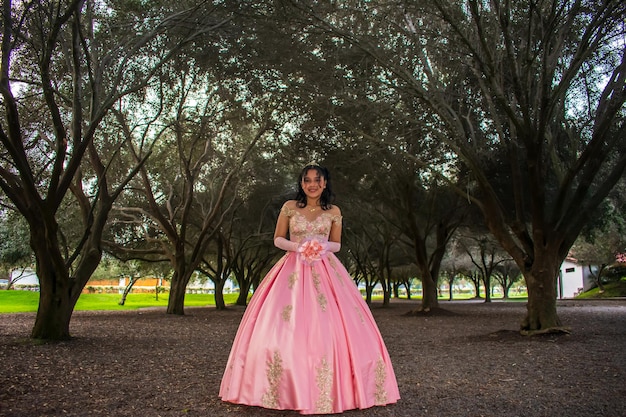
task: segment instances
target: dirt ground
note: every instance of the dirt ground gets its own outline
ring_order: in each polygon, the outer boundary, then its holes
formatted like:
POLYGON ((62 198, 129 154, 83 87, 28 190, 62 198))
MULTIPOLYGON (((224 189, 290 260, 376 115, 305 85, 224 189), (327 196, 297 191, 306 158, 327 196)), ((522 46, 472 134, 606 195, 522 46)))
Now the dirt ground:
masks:
MULTIPOLYGON (((436 416, 455 417, 494 416, 555 417, 626 416, 626 300, 594 301, 558 301, 558 311, 563 324, 571 328, 571 335, 520 336, 516 331, 525 311, 525 303, 442 302, 442 307, 452 314, 423 317, 409 317, 402 315, 417 305, 411 302, 393 300, 390 309, 374 304, 372 310, 389 349, 402 397, 398 404, 342 413, 349 417, 372 416, 436 416)), ((189 308, 183 317, 166 315, 163 310, 146 310, 127 312, 76 312, 71 323, 72 341, 52 344, 35 344, 27 338, 34 322, 34 314, 0 314, 0 416, 129 416, 145 417, 168 416, 298 416, 294 411, 275 411, 223 403, 217 396, 221 376, 243 309, 234 307, 223 312, 210 308, 189 308)))

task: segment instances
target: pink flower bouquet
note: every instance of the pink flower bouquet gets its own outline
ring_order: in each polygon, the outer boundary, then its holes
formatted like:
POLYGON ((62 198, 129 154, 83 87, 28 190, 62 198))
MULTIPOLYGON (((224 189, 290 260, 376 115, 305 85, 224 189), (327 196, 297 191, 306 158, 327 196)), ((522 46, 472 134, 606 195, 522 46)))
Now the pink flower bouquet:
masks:
POLYGON ((301 258, 309 264, 320 260, 322 256, 325 252, 325 247, 321 243, 314 239, 303 242, 298 249, 298 251, 300 254, 301 258))

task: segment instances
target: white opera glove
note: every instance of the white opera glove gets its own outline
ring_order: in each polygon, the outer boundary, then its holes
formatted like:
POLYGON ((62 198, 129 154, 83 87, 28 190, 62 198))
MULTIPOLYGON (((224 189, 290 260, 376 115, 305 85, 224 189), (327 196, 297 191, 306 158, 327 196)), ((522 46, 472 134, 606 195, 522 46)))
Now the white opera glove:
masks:
POLYGON ((325 251, 334 253, 338 252, 341 248, 341 243, 337 242, 327 241, 328 242, 323 242, 322 245, 323 246, 325 251))
POLYGON ((278 248, 286 251, 290 251, 294 252, 298 250, 299 244, 298 242, 294 242, 287 239, 283 237, 276 237, 274 240, 274 245, 278 248))

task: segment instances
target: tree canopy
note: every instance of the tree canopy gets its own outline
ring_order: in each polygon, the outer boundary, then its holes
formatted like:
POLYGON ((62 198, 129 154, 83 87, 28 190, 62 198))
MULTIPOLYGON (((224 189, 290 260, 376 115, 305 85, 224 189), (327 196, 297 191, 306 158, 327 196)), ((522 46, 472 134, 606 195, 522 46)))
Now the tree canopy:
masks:
POLYGON ((3 2, 0 77, 2 120, 0 127, 0 186, 3 203, 26 221, 42 292, 33 338, 67 339, 73 306, 106 250, 120 258, 169 263, 173 272, 168 314, 183 314, 184 289, 194 273, 204 273, 218 284, 230 274, 252 289, 272 256, 271 245, 263 246, 263 236, 272 234, 271 217, 291 192, 299 167, 312 160, 329 166, 346 223, 344 258, 357 279, 383 283, 388 298, 393 272, 414 262, 424 286, 423 308, 437 307, 437 280, 451 237, 464 221, 480 221, 525 277, 529 292, 528 312, 521 329, 530 332, 560 328, 556 307, 556 280, 559 266, 581 234, 599 230, 603 211, 616 186, 623 186, 626 157, 624 106, 626 99, 626 54, 624 24, 626 5, 618 0, 465 1, 431 0, 408 2, 361 1, 319 2, 270 0, 257 2, 213 1, 148 2, 95 0, 3 2), (465 217, 469 210, 479 210, 481 217, 465 217), (245 238, 244 226, 251 228, 252 240, 245 238))

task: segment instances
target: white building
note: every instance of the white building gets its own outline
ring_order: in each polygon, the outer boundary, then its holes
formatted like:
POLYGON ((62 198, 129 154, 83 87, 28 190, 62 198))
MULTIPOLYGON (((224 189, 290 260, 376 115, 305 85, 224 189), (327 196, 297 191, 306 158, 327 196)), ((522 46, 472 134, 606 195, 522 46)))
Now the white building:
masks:
POLYGON ((39 286, 39 281, 35 271, 29 268, 24 269, 16 269, 11 272, 11 281, 14 287, 27 286, 39 286))
POLYGON ((566 259, 561 266, 557 282, 557 297, 561 299, 564 298, 573 298, 580 293, 587 291, 595 286, 595 281, 592 275, 598 272, 598 268, 595 266, 591 266, 591 272, 588 265, 581 265, 571 258, 566 258, 566 259))

